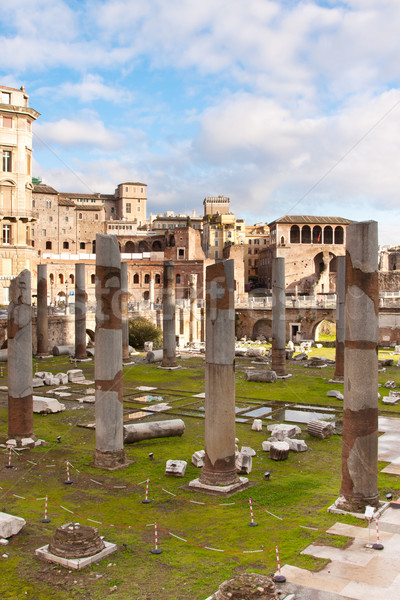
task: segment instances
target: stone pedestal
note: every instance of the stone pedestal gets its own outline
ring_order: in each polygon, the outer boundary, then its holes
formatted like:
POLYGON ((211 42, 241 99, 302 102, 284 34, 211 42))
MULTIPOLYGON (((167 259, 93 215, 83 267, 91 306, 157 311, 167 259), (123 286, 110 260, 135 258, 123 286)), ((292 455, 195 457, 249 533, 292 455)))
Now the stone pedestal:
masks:
POLYGON ((238 477, 235 462, 235 416, 234 331, 235 320, 234 299, 234 260, 229 260, 206 267, 206 341, 205 374, 205 451, 204 466, 198 481, 191 482, 190 486, 196 489, 210 489, 224 493, 234 491, 247 483, 247 479, 238 477))
POLYGON ((75 266, 75 358, 83 360, 87 358, 86 345, 86 303, 85 280, 85 264, 77 264, 75 266))
POLYGON ((8 309, 8 437, 15 440, 20 446, 23 438, 34 438, 33 431, 32 362, 32 318, 31 295, 31 276, 29 270, 24 270, 15 278, 10 281, 10 303, 8 309))
POLYGON ((378 230, 376 221, 351 223, 347 228, 346 263, 344 361, 344 396, 342 454, 342 483, 339 498, 336 503, 337 508, 352 512, 364 512, 366 505, 378 507, 379 497, 377 485, 378 429, 378 360, 377 356, 378 344, 378 309, 379 305, 378 282, 378 230))
POLYGON ((37 325, 36 329, 37 333, 37 355, 47 355, 49 350, 48 345, 48 324, 47 301, 47 265, 38 265, 37 270, 37 325))
POLYGON ((273 274, 272 297, 272 369, 279 376, 286 375, 286 329, 285 306, 285 259, 280 257, 273 259, 273 274))
POLYGON ((122 356, 123 360, 129 360, 129 329, 128 306, 128 267, 127 263, 121 263, 121 306, 122 328, 122 356))
POLYGON ((95 405, 96 425, 96 447, 94 459, 94 465, 102 469, 111 470, 125 466, 127 462, 123 444, 123 391, 122 368, 122 335, 121 312, 121 265, 119 248, 116 236, 110 235, 96 234, 96 305, 95 360, 95 389, 96 401, 95 405))
POLYGON ((340 378, 344 376, 344 331, 345 327, 344 323, 345 319, 345 273, 346 257, 342 256, 337 258, 337 277, 336 294, 337 298, 336 313, 336 341, 335 345, 336 349, 335 358, 335 367, 334 378, 340 378))
POLYGON ((176 339, 175 316, 175 267, 173 261, 164 261, 163 297, 163 354, 162 367, 176 367, 176 339))

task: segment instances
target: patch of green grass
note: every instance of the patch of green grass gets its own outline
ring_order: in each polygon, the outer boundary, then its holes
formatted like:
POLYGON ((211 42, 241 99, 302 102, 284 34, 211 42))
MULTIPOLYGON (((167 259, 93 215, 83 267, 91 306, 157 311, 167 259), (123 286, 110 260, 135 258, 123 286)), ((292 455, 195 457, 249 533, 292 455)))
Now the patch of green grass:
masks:
MULTIPOLYGON (((278 545, 281 562, 317 570, 327 562, 301 553, 304 548, 314 542, 344 547, 350 540, 325 533, 338 519, 326 510, 338 498, 341 482, 341 437, 336 435, 326 440, 311 438, 302 430, 310 450, 300 454, 291 453, 288 460, 280 462, 271 461, 268 454, 261 451, 261 444, 268 436, 266 426, 274 420, 264 420, 263 432, 251 431, 250 422, 235 425, 240 446, 251 446, 257 451, 249 479, 254 485, 226 500, 189 491, 183 487, 200 474, 190 461, 193 452, 204 447, 204 419, 184 416, 185 432, 182 437, 148 440, 125 447, 131 466, 114 472, 104 472, 92 467, 95 438, 94 431, 77 425, 94 421, 94 408, 68 402, 67 411, 47 416, 34 415, 35 434, 50 444, 15 457, 15 469, 5 469, 7 453, 0 454, 2 487, 19 498, 0 490, 1 501, 7 512, 24 517, 28 524, 7 546, 8 559, 0 558, 3 576, 0 580, 0 596, 12 600, 26 597, 38 600, 104 600, 111 594, 117 600, 152 600, 205 598, 216 590, 221 582, 243 571, 270 573, 276 570, 275 546, 278 545), (118 544, 118 553, 78 573, 36 560, 35 549, 48 543, 57 526, 73 520, 94 525, 89 519, 102 522, 96 526, 107 540, 118 544), (165 477, 164 472, 166 459, 185 459, 188 463, 185 478, 165 477), (149 553, 154 546, 154 521, 158 524, 160 556, 149 553), (42 524, 45 494, 49 499, 50 524, 42 524), (71 468, 72 485, 66 487, 66 459, 82 473, 71 468), (147 477, 150 481, 149 493, 151 504, 143 504, 147 477), (252 501, 256 527, 249 527, 250 518, 249 497, 252 501), (266 471, 270 471, 270 481, 263 479, 266 471)), ((302 405, 330 406, 342 411, 343 402, 325 395, 329 389, 343 390, 343 386, 327 384, 334 368, 307 369, 300 363, 288 363, 288 370, 294 377, 271 385, 244 381, 243 370, 252 363, 247 359, 238 359, 236 376, 236 397, 240 407, 264 405, 272 406, 274 419, 281 421, 285 406, 302 405)), ((163 371, 152 365, 140 364, 124 368, 125 398, 127 405, 144 410, 144 405, 135 401, 136 388, 141 385, 156 387, 154 394, 172 398, 174 418, 191 405, 195 415, 203 401, 190 397, 204 390, 204 359, 194 356, 179 362, 183 368, 177 371, 163 371)), ((381 495, 400 492, 399 479, 379 472, 378 483, 381 495)), ((65 371, 71 366, 64 356, 39 362, 39 370, 65 371)), ((7 431, 6 394, 0 392, 0 441, 5 442, 7 431)), ((310 355, 334 357, 334 348, 315 348, 310 355)), ((379 381, 399 380, 396 369, 389 367, 379 381)), ((82 363, 87 378, 93 379, 93 363, 82 363)), ((386 414, 396 415, 400 409, 379 404, 386 414)), ((341 521, 361 525, 356 520, 346 516, 341 521)), ((152 420, 170 418, 167 413, 153 416, 152 420)))

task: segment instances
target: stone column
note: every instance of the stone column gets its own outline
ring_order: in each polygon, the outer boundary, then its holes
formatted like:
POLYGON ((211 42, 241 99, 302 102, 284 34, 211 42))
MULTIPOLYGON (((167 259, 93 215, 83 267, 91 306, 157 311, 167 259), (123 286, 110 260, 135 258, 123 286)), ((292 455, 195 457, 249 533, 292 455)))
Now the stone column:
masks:
POLYGON ((164 261, 163 299, 163 354, 162 367, 176 367, 176 339, 175 316, 175 266, 173 261, 164 261))
POLYGON ((335 378, 344 376, 344 343, 345 299, 345 272, 346 256, 341 256, 337 258, 337 276, 336 295, 337 299, 336 306, 336 340, 335 345, 336 349, 335 358, 335 370, 334 374, 335 378))
POLYGON ((48 355, 48 324, 47 301, 47 265, 38 265, 37 270, 37 349, 37 355, 48 355))
POLYGON ((119 247, 116 236, 112 235, 96 234, 96 322, 95 345, 95 384, 96 448, 94 458, 94 466, 104 469, 112 470, 125 466, 127 462, 123 444, 123 390, 122 367, 122 334, 121 311, 121 264, 119 247))
POLYGON ((201 307, 200 312, 200 340, 201 342, 205 342, 205 311, 204 307, 201 307))
POLYGON ((190 317, 189 340, 191 342, 197 341, 197 274, 190 274, 189 287, 190 309, 190 317))
POLYGON ((286 375, 286 349, 285 351, 286 339, 285 299, 285 259, 281 257, 273 258, 273 274, 272 297, 272 369, 280 376, 286 375))
POLYGON ((247 485, 247 479, 238 477, 235 462, 235 369, 234 361, 235 351, 234 260, 228 260, 206 267, 206 345, 205 368, 205 460, 199 480, 191 483, 191 487, 220 488, 222 493, 247 485))
POLYGON ((379 500, 377 485, 378 429, 378 306, 379 302, 378 283, 378 242, 377 221, 351 223, 347 228, 345 291, 344 381, 344 397, 342 455, 342 481, 340 496, 336 502, 337 507, 348 511, 364 513, 365 505, 378 506, 379 500))
POLYGON ((128 263, 121 263, 121 306, 122 328, 122 356, 123 360, 129 360, 129 329, 128 306, 128 263))
POLYGON ((85 264, 77 263, 75 265, 75 358, 83 360, 87 358, 86 345, 86 302, 85 279, 85 264))
POLYGON ((32 317, 31 294, 31 276, 29 270, 24 270, 10 282, 10 302, 8 308, 8 438, 16 440, 19 446, 23 438, 33 438, 33 410, 32 387, 32 317))
POLYGON ((155 297, 155 285, 154 278, 152 278, 150 279, 149 288, 149 292, 150 308, 151 310, 154 309, 155 297))

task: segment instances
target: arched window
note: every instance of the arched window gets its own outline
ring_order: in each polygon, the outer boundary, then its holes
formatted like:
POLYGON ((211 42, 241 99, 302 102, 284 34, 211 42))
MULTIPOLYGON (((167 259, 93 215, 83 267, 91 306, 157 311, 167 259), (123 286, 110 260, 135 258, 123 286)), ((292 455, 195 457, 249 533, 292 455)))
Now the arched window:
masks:
POLYGON ((309 226, 308 225, 304 225, 301 232, 301 242, 304 244, 308 243, 307 244, 311 243, 311 230, 309 226))
POLYGON ((53 285, 54 283, 54 274, 52 273, 50 273, 49 278, 50 284, 53 285))
POLYGON ((155 277, 155 284, 159 284, 161 283, 161 279, 160 274, 156 274, 155 277))
POLYGON ((69 249, 69 242, 65 241, 63 243, 63 249, 69 249))
MULTIPOLYGON (((283 247, 285 244, 285 237, 283 236, 282 235, 280 239, 280 243, 283 247)), ((255 254, 256 253, 259 251, 255 250, 255 254)))
POLYGON ((52 248, 52 242, 50 241, 46 241, 46 250, 51 250, 52 248))
POLYGON ((342 227, 340 226, 335 227, 334 242, 336 244, 343 244, 344 242, 344 231, 342 227))
POLYGON ((324 233, 323 231, 324 237, 324 244, 332 244, 333 242, 333 232, 332 227, 328 225, 324 229, 324 233))
POLYGON ((135 273, 133 277, 133 284, 139 284, 139 274, 137 273, 135 273))
POLYGON ((95 254, 96 252, 96 240, 93 240, 92 243, 92 253, 95 254))
POLYGON ((132 241, 128 241, 125 245, 124 252, 127 253, 134 253, 135 251, 135 246, 133 242, 132 241))
POLYGON ((69 275, 69 280, 71 284, 74 284, 74 275, 72 274, 69 275))
POLYGON ((322 244, 322 230, 320 226, 318 225, 313 227, 313 240, 312 238, 313 244, 322 244))
POLYGON ((176 284, 180 284, 181 282, 181 276, 180 274, 176 274, 176 284))
POLYGON ((300 229, 298 225, 292 225, 290 232, 290 243, 300 243, 300 229))
POLYGON ((145 284, 149 284, 150 282, 150 276, 149 274, 145 274, 144 278, 144 282, 145 284))
POLYGON ((143 253, 144 252, 148 252, 148 246, 146 242, 142 240, 139 244, 139 252, 143 253))
POLYGON ((91 274, 91 284, 95 284, 95 274, 91 274))
POLYGON ((59 284, 63 284, 64 282, 64 278, 63 274, 59 274, 59 284))
POLYGON ((160 241, 156 240, 157 241, 154 241, 152 245, 152 249, 154 252, 158 252, 162 251, 162 245, 160 241))

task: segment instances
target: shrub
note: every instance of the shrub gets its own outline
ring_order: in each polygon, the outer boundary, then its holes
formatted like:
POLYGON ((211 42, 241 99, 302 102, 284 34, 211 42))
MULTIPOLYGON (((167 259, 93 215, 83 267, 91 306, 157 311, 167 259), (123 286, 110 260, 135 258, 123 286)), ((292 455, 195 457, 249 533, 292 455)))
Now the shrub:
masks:
POLYGON ((129 344, 136 349, 143 349, 145 341, 152 341, 154 349, 158 348, 162 348, 162 330, 147 319, 143 317, 139 317, 129 321, 129 344))

